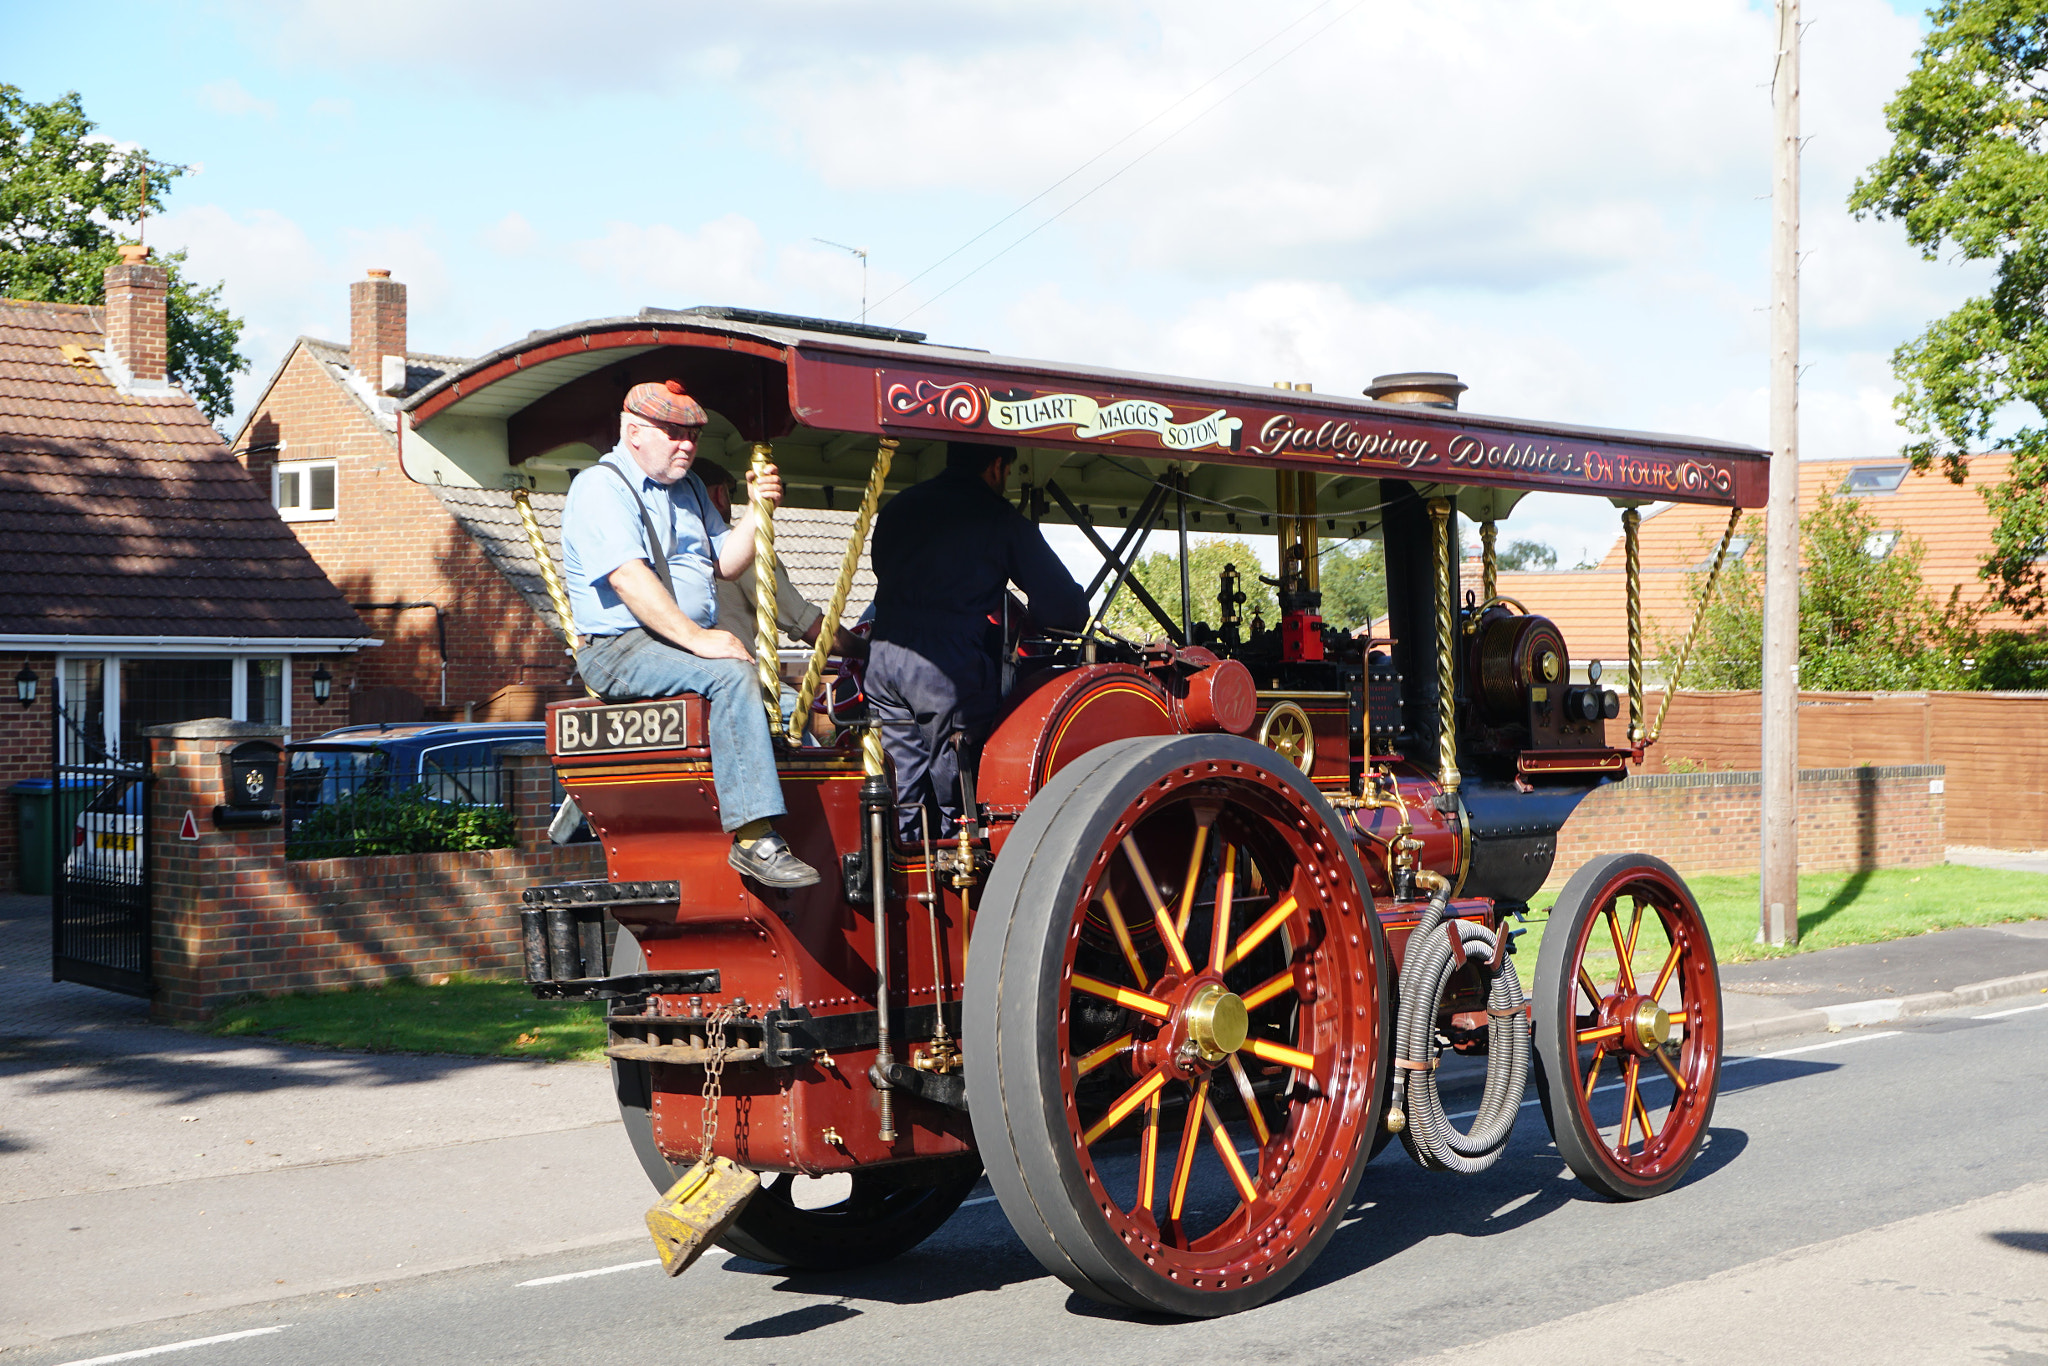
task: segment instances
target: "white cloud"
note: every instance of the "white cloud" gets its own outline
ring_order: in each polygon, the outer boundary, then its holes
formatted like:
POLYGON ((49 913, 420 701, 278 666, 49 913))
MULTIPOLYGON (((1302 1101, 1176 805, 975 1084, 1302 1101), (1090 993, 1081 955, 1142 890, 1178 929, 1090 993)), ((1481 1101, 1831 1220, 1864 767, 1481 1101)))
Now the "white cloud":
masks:
POLYGON ((514 209, 483 232, 483 244, 491 251, 506 257, 523 257, 531 255, 539 245, 539 235, 523 215, 514 209))
POLYGON ((698 303, 749 300, 763 296, 769 251, 758 224, 740 214, 726 214, 689 233, 668 224, 647 225, 618 221, 608 223, 602 236, 575 243, 569 255, 584 272, 607 284, 614 300, 633 300, 631 306, 683 307, 698 303))
POLYGON ((312 100, 307 107, 308 115, 314 118, 344 121, 353 119, 355 115, 354 102, 346 98, 322 97, 312 100))
POLYGON ((276 116, 277 108, 273 101, 256 97, 233 78, 225 78, 200 87, 196 97, 202 107, 229 117, 237 117, 254 114, 270 120, 276 116))

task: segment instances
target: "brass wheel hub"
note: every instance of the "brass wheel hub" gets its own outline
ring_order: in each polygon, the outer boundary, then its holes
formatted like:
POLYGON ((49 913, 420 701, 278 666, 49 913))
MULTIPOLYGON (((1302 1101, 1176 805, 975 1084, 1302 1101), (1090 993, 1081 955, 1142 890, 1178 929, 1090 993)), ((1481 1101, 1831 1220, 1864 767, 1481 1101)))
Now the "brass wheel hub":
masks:
POLYGON ((1660 1047, 1669 1039, 1671 1032, 1670 1014, 1654 1001, 1645 999, 1638 1004, 1631 1017, 1631 1021, 1635 1035, 1641 1049, 1647 1051, 1660 1047))
POLYGON ((1220 1062, 1243 1046, 1248 1034, 1248 1013, 1242 999, 1219 984, 1211 983, 1196 990, 1187 1001, 1184 1012, 1188 1037, 1203 1060, 1210 1063, 1220 1062))

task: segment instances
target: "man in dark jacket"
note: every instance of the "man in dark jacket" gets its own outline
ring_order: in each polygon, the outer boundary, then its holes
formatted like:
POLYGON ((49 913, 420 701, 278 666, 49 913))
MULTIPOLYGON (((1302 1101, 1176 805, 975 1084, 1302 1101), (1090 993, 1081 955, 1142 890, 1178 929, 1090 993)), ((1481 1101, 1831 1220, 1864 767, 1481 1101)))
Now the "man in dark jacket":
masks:
POLYGON ((1047 544, 1040 530, 1005 500, 1003 493, 1016 448, 951 441, 944 472, 901 493, 880 510, 869 551, 877 588, 865 689, 895 771, 899 829, 907 840, 919 837, 919 809, 935 799, 944 818, 939 835, 960 816, 960 742, 971 754, 989 732, 1001 701, 1000 619, 1005 591, 1012 582, 1028 597, 1032 618, 1041 627, 1072 631, 1087 623, 1087 596, 1047 544))

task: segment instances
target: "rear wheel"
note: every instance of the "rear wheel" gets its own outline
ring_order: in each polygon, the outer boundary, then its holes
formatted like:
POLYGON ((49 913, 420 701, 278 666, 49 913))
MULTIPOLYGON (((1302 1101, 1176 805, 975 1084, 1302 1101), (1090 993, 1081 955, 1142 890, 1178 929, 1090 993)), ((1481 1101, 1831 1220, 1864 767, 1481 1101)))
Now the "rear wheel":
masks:
POLYGON ((1128 740, 1090 752, 1037 794, 1007 842, 985 893, 969 958, 965 1039, 971 1113, 991 1184, 1017 1232, 1044 1264, 1079 1292, 1110 1304, 1187 1316, 1214 1316, 1253 1307, 1282 1292, 1328 1242, 1350 1201, 1380 1119, 1388 1043, 1388 953, 1354 853, 1323 798, 1285 758, 1238 737, 1202 735, 1128 740))
MULTIPOLYGON (((717 1242, 731 1252, 758 1261, 801 1269, 828 1270, 863 1265, 895 1257, 922 1242, 948 1220, 980 1178, 980 1162, 973 1156, 863 1170, 810 1182, 788 1173, 762 1172, 762 1186, 717 1242), (816 1201, 812 1191, 822 1191, 828 1198, 816 1201)), ((652 1069, 648 1063, 613 1059, 611 1067, 623 1125, 645 1172, 658 1190, 667 1190, 686 1169, 671 1164, 656 1145, 652 1120, 652 1069)), ((645 970, 644 952, 630 931, 620 929, 611 971, 621 975, 645 970)))
POLYGON ((1590 862, 1573 875, 1556 901, 1539 951, 1534 1002, 1539 1096, 1560 1154, 1585 1185, 1615 1199, 1639 1199, 1664 1193, 1681 1180, 1705 1141, 1717 1092, 1721 1050, 1721 999, 1713 947, 1696 901, 1678 874, 1662 861, 1643 854, 1617 854, 1590 862))

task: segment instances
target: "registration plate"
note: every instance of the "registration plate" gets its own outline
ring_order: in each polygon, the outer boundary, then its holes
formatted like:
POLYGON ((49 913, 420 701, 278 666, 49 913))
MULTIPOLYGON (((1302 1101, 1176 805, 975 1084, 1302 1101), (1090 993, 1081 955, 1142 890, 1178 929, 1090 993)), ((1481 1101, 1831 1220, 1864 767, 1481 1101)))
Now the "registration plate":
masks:
POLYGON ((117 850, 125 852, 133 852, 136 846, 136 836, 129 834, 96 833, 95 847, 102 850, 117 850))
POLYGON ((554 726, 555 754, 559 757, 604 752, 695 747, 704 744, 702 717, 704 703, 695 697, 593 707, 566 707, 556 710, 554 726))

